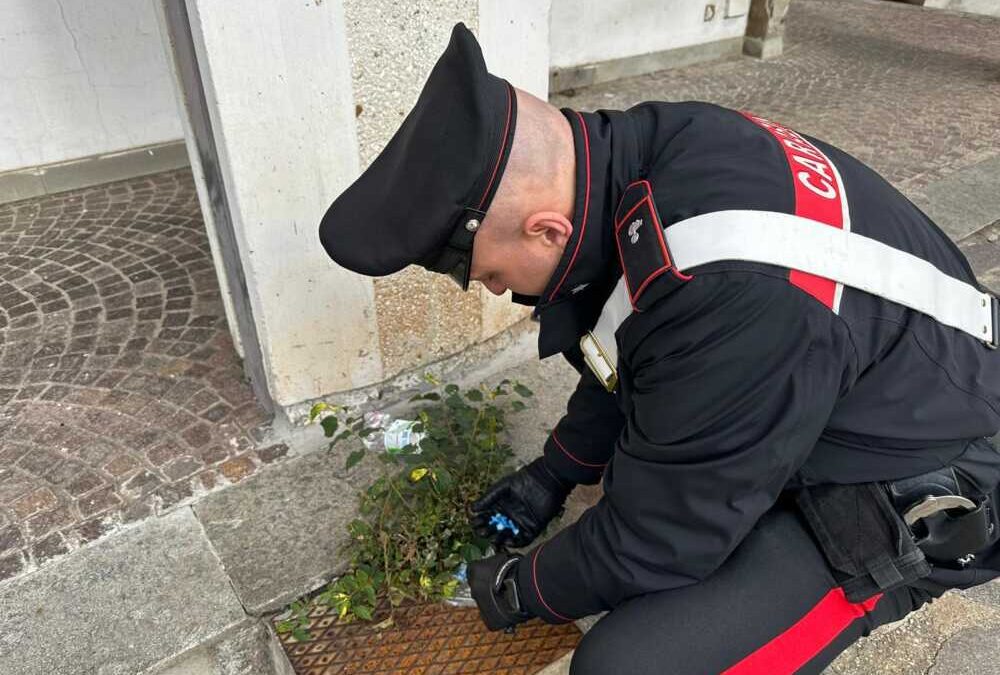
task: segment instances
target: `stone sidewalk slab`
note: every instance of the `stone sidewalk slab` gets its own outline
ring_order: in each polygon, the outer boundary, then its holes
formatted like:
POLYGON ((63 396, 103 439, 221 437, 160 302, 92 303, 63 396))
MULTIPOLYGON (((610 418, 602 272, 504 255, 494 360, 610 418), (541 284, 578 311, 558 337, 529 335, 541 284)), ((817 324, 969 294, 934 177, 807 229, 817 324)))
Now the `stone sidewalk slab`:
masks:
POLYGON ((914 201, 954 240, 960 240, 995 221, 1000 215, 1000 157, 995 157, 964 168, 949 176, 930 183, 923 191, 923 195, 914 197, 914 201))
POLYGON ((249 618, 214 641, 187 652, 150 671, 149 675, 296 675, 277 638, 266 620, 249 618))
POLYGON ((0 587, 0 673, 23 675, 136 675, 167 658, 187 650, 245 620, 245 614, 209 542, 190 509, 181 509, 161 518, 150 519, 137 527, 117 534, 26 577, 15 579, 0 587))
MULTIPOLYGON (((344 442, 332 452, 321 451, 289 460, 230 489, 206 497, 193 507, 248 613, 259 614, 280 609, 290 601, 321 585, 343 570, 346 561, 341 548, 348 522, 355 517, 359 485, 367 485, 372 476, 366 467, 359 467, 347 477, 344 471, 344 457, 355 447, 344 442)), ((322 430, 317 426, 314 432, 322 438, 322 430)))

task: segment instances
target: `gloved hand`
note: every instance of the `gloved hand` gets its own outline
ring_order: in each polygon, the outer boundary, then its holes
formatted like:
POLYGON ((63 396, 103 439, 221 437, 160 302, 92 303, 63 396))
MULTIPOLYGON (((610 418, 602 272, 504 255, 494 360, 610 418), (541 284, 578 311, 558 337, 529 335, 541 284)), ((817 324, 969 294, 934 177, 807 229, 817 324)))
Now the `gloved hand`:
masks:
POLYGON ((560 511, 572 487, 561 480, 548 468, 544 457, 540 457, 522 468, 502 478, 487 490, 471 507, 472 515, 470 521, 474 530, 479 536, 492 540, 496 548, 508 542, 515 547, 522 547, 531 543, 560 511), (517 535, 508 529, 498 531, 491 525, 490 520, 496 512, 506 516, 518 527, 517 535))
POLYGON ((522 608, 519 591, 516 580, 517 567, 523 557, 504 552, 488 558, 469 563, 467 569, 467 577, 472 597, 476 602, 482 619, 489 630, 493 631, 507 628, 531 619, 531 615, 522 608))

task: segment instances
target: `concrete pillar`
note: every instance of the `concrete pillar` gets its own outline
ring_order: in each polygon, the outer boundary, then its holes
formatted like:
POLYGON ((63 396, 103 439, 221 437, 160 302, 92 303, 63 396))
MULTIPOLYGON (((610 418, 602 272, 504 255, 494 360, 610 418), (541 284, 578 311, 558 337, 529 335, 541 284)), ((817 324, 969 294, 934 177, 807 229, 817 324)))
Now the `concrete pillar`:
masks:
MULTIPOLYGON (((544 100, 548 99, 550 58, 550 22, 551 0, 521 0, 502 2, 495 0, 479 0, 478 35, 486 61, 492 72, 507 79, 516 86, 527 91, 544 100)), ((499 299, 480 286, 481 318, 479 339, 487 339, 528 315, 527 309, 510 303, 509 292, 499 299)))
POLYGON ((493 0, 315 0, 292 3, 250 0, 236 4, 205 0, 162 0, 167 23, 180 5, 194 51, 193 64, 185 72, 183 60, 173 51, 181 89, 189 99, 200 90, 204 106, 185 105, 188 137, 199 159, 195 169, 207 222, 218 240, 221 280, 231 296, 233 326, 244 349, 247 372, 265 382, 267 395, 280 410, 323 396, 368 386, 451 355, 504 329, 526 315, 526 311, 480 292, 460 294, 449 280, 414 268, 376 281, 341 269, 326 258, 317 238, 318 221, 331 201, 375 158, 414 103, 455 22, 463 21, 479 35, 491 69, 544 98, 548 90, 548 0, 498 3, 493 0))
POLYGON ((785 17, 791 0, 752 0, 749 12, 743 47, 744 54, 764 59, 772 58, 781 55, 783 48, 783 38, 785 23, 785 17))

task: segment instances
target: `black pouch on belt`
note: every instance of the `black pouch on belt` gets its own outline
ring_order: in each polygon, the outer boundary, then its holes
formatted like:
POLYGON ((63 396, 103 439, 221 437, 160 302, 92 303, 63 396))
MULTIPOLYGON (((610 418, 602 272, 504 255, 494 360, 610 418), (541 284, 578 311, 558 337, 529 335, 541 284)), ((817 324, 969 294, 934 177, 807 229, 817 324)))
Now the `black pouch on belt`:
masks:
POLYGON ((996 543, 1000 533, 996 511, 991 494, 979 487, 965 474, 949 466, 924 475, 887 483, 890 498, 911 530, 917 545, 935 565, 950 567, 964 567, 982 550, 996 543))
POLYGON ((908 528, 891 503, 883 487, 878 482, 846 485, 824 485, 807 487, 800 490, 796 498, 797 504, 850 602, 861 602, 873 596, 913 582, 928 575, 931 569, 923 553, 916 545, 908 528))

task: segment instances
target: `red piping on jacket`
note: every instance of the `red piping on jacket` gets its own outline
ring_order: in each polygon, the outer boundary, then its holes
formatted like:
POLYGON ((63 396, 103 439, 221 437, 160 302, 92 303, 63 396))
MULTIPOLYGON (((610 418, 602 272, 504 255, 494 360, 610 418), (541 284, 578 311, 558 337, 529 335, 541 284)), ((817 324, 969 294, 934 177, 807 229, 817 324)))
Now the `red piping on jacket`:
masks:
POLYGON ((570 459, 574 462, 584 467, 604 469, 607 465, 607 463, 599 464, 585 462, 577 458, 564 447, 557 437, 554 429, 551 435, 553 440, 559 449, 570 459))
POLYGON ((561 278, 549 296, 547 301, 551 301, 561 287, 573 266, 581 247, 584 238, 589 209, 591 176, 590 157, 589 134, 585 123, 582 116, 579 112, 574 111, 579 120, 584 141, 586 174, 583 216, 581 220, 580 232, 576 246, 570 261, 561 278))
POLYGON ((537 576, 537 560, 540 553, 545 544, 541 544, 536 550, 532 559, 532 578, 536 594, 543 606, 554 616, 565 621, 572 621, 572 619, 561 614, 560 614, 551 608, 542 596, 538 583, 537 576))

